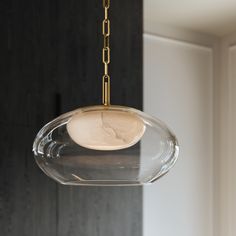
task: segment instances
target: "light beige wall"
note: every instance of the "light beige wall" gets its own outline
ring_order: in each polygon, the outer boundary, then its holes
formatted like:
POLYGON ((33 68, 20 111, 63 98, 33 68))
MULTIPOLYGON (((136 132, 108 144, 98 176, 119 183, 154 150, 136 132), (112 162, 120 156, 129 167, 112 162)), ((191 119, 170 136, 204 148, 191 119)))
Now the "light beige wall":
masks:
POLYGON ((149 24, 145 26, 147 33, 144 37, 144 108, 147 112, 152 113, 167 122, 174 130, 181 141, 180 159, 175 168, 155 185, 144 189, 144 236, 160 235, 165 236, 173 235, 178 236, 192 235, 203 236, 236 236, 236 148, 236 38, 236 34, 232 34, 226 37, 220 38, 209 36, 165 26, 149 24), (191 144, 193 140, 191 134, 195 137, 196 149, 192 148, 191 144), (201 128, 206 135, 198 135, 201 128), (197 169, 197 167, 205 164, 204 168, 197 169), (181 70, 184 65, 187 70, 181 70), (205 103, 200 104, 203 98, 205 103), (192 85, 193 90, 187 86, 192 85), (198 179, 198 184, 193 181, 198 179), (204 124, 210 124, 206 128, 204 124), (183 91, 177 90, 181 87, 183 91))
POLYGON ((236 127, 235 123, 236 119, 236 45, 236 34, 233 34, 221 39, 220 56, 220 78, 217 92, 218 96, 219 118, 217 124, 218 124, 216 134, 218 146, 215 146, 218 152, 218 186, 218 197, 217 201, 218 209, 218 213, 216 216, 216 222, 215 227, 217 236, 236 236, 236 173, 235 169, 236 165, 236 153, 235 149, 236 143, 236 127))
POLYGON ((144 36, 144 110, 166 122, 172 129, 179 139, 180 147, 180 153, 179 160, 176 165, 170 173, 159 180, 156 184, 144 188, 144 236, 154 236, 158 235, 165 236, 213 236, 213 133, 213 48, 206 46, 201 46, 194 43, 187 43, 181 39, 171 39, 161 36, 146 34, 144 36))

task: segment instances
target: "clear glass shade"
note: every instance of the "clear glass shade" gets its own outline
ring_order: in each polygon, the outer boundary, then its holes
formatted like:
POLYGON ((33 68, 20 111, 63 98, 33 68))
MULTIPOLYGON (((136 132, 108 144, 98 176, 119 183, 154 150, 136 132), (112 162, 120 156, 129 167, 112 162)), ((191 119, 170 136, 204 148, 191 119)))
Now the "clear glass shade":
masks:
POLYGON ((172 132, 161 121, 131 107, 113 106, 100 106, 84 107, 62 115, 57 118, 43 127, 37 135, 34 142, 33 150, 36 161, 40 168, 50 177, 62 184, 75 185, 139 185, 153 182, 168 171, 174 164, 177 158, 179 150, 178 144, 176 139, 172 132))

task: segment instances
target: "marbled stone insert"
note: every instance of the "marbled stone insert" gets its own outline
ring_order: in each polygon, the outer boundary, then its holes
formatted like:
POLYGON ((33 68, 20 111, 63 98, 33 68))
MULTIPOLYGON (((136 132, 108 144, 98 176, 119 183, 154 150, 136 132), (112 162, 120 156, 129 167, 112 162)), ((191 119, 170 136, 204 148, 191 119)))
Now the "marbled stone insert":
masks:
POLYGON ((139 117, 134 114, 128 112, 122 111, 113 111, 106 110, 102 111, 94 111, 79 113, 73 116, 67 125, 67 130, 70 136, 74 142, 86 148, 97 150, 117 150, 126 148, 131 146, 137 143, 142 137, 145 131, 145 124, 139 117))

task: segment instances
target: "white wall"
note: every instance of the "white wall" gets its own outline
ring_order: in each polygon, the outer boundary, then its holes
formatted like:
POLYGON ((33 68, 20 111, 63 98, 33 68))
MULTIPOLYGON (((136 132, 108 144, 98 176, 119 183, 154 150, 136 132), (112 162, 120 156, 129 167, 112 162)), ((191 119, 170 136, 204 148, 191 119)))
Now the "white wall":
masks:
MULTIPOLYGON (((230 150, 230 158, 229 165, 230 169, 229 170, 230 176, 229 180, 230 180, 229 184, 230 189, 229 194, 230 192, 230 199, 229 206, 230 208, 231 230, 230 230, 232 235, 236 235, 236 149, 235 151, 236 143, 236 45, 234 44, 234 45, 229 47, 229 77, 231 89, 230 96, 231 101, 230 102, 232 111, 231 115, 230 124, 230 141, 231 139, 230 145, 231 143, 230 150)), ((235 41, 236 43, 236 37, 235 39, 234 43, 235 41)))
POLYGON ((180 145, 180 153, 179 160, 176 165, 170 172, 153 185, 144 188, 144 223, 143 221, 144 236, 213 236, 213 134, 213 53, 211 47, 201 46, 184 42, 180 40, 176 40, 145 34, 144 37, 144 111, 157 117, 167 123, 178 137, 180 145))
POLYGON ((221 44, 220 58, 221 60, 221 77, 218 83, 217 98, 218 96, 218 117, 219 115, 218 124, 218 129, 216 130, 217 138, 217 146, 215 146, 219 156, 218 162, 219 162, 217 171, 218 177, 218 197, 216 203, 219 209, 216 218, 216 236, 236 236, 236 161, 236 152, 235 148, 236 144, 236 123, 235 125, 236 117, 236 34, 232 34, 222 39, 221 44))

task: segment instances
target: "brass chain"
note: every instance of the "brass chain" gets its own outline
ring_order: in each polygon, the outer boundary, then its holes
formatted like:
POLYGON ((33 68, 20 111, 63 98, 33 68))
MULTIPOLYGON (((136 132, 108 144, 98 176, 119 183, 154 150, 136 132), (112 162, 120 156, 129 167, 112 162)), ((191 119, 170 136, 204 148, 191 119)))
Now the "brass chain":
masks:
POLYGON ((108 71, 108 66, 110 62, 110 21, 108 17, 108 12, 110 5, 110 0, 103 0, 103 7, 105 11, 105 18, 104 18, 102 26, 102 30, 104 38, 104 45, 102 54, 102 58, 104 66, 104 73, 102 81, 102 99, 103 105, 107 106, 110 105, 110 77, 108 71))

